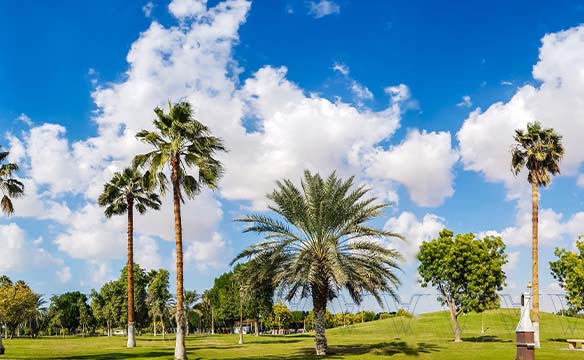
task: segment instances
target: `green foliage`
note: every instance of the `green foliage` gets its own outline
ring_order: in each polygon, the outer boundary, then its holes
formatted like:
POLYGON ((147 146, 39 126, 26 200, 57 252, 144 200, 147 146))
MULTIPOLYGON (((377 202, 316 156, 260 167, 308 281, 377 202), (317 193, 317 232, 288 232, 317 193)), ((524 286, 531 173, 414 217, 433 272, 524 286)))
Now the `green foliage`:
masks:
POLYGON ((568 251, 564 249, 556 248, 554 253, 558 260, 550 262, 550 267, 553 277, 558 281, 560 286, 566 293, 569 309, 571 313, 576 313, 584 309, 584 241, 576 241, 577 252, 568 251))
POLYGON ((133 165, 146 168, 146 183, 151 188, 158 186, 163 196, 168 188, 168 181, 164 171, 164 167, 172 167, 173 163, 177 165, 179 189, 182 201, 182 193, 186 194, 188 198, 192 198, 200 192, 204 185, 214 190, 223 171, 221 163, 213 157, 219 152, 226 151, 221 139, 211 135, 210 128, 193 118, 193 111, 191 105, 187 102, 181 102, 174 104, 169 104, 168 114, 158 107, 154 110, 156 117, 153 122, 156 131, 142 130, 136 135, 137 139, 152 146, 154 150, 146 154, 136 155, 133 165), (189 169, 198 169, 197 177, 189 174, 189 169))
POLYGON ((292 319, 292 312, 284 305, 282 301, 280 301, 276 304, 272 306, 272 315, 268 322, 268 326, 273 328, 284 329, 288 328, 292 319))
POLYGON ((562 143, 562 137, 555 132, 553 128, 543 129, 538 122, 527 124, 527 133, 522 130, 517 130, 514 137, 515 145, 512 152, 512 171, 516 176, 525 165, 528 171, 528 179, 529 183, 535 183, 539 186, 545 186, 549 184, 551 180, 550 175, 555 175, 560 174, 560 170, 559 163, 564 154, 564 149, 562 143))
POLYGON ((169 272, 163 268, 158 270, 151 270, 148 274, 148 284, 146 294, 146 303, 149 309, 149 314, 152 320, 156 321, 157 318, 161 321, 168 317, 168 307, 172 298, 169 288, 169 272))
POLYGON ((77 291, 72 292, 68 292, 61 295, 57 295, 50 298, 49 315, 53 324, 66 330, 71 334, 75 334, 80 325, 80 313, 81 311, 80 306, 87 303, 87 296, 77 291))
POLYGON ((112 179, 104 185, 104 189, 98 200, 98 204, 105 208, 105 214, 108 218, 117 215, 126 214, 128 211, 128 206, 134 206, 137 211, 141 214, 145 213, 147 209, 152 209, 159 210, 161 203, 159 196, 153 193, 144 187, 144 179, 141 173, 137 169, 131 168, 127 168, 120 172, 114 173, 112 179))
POLYGON ((37 299, 38 297, 27 284, 22 281, 17 281, 14 285, 7 276, 0 285, 0 321, 5 323, 12 338, 17 326, 32 317, 36 309, 37 299))
POLYGON ((317 354, 326 354, 325 313, 327 302, 338 296, 341 289, 346 289, 351 298, 359 305, 365 293, 369 293, 382 305, 381 292, 389 293, 396 298, 395 289, 400 283, 394 271, 399 269, 400 254, 374 240, 389 237, 401 237, 397 234, 370 226, 368 222, 382 215, 388 204, 381 203, 375 197, 368 197, 369 189, 363 186, 354 187, 354 177, 342 181, 334 172, 326 179, 307 170, 299 188, 290 180, 277 181, 277 187, 267 198, 272 202, 270 208, 276 216, 252 215, 236 220, 249 224, 244 232, 255 232, 265 236, 264 241, 244 249, 232 262, 247 258, 249 268, 261 282, 269 280, 272 287, 279 290, 279 295, 289 301, 296 298, 312 297, 316 323, 315 345, 317 354))
POLYGON ((499 298, 496 293, 502 289, 506 277, 501 266, 507 263, 504 244, 500 237, 488 236, 481 240, 476 238, 472 233, 454 235, 452 231, 444 229, 440 233, 438 238, 422 244, 417 258, 421 262, 418 269, 423 287, 431 286, 436 288, 441 295, 438 300, 444 305, 454 306, 457 315, 461 313, 491 309, 499 306, 499 298))
POLYGON ((14 173, 18 171, 19 168, 17 164, 11 163, 5 163, 8 157, 9 153, 0 151, 0 191, 2 194, 0 201, 0 206, 3 213, 9 216, 14 213, 14 209, 12 199, 19 198, 24 196, 24 184, 15 178, 14 173))
POLYGON ((244 232, 255 232, 265 235, 266 241, 249 247, 240 253, 234 261, 250 257, 250 266, 260 278, 269 277, 285 294, 288 301, 298 296, 307 297, 317 287, 331 297, 336 297, 340 288, 346 288, 353 299, 359 304, 364 292, 372 293, 380 302, 379 292, 386 291, 392 293, 399 282, 393 271, 398 268, 397 262, 401 257, 397 252, 377 244, 371 238, 400 237, 394 233, 369 227, 365 223, 383 214, 387 204, 377 202, 375 198, 365 198, 370 190, 362 186, 352 190, 354 177, 343 181, 333 173, 326 180, 306 170, 301 190, 297 188, 290 180, 278 181, 276 190, 267 197, 274 203, 269 207, 278 216, 273 218, 260 215, 252 215, 236 220, 251 224, 244 232))
MULTIPOLYGON (((134 271, 133 275, 134 283, 134 303, 135 325, 138 329, 147 327, 150 322, 149 311, 146 300, 147 296, 147 288, 149 280, 149 277, 145 270, 138 265, 140 264, 134 264, 134 271)), ((120 274, 120 278, 117 280, 125 293, 124 299, 127 299, 127 266, 124 266, 120 274)), ((123 308, 123 313, 122 320, 127 324, 127 311, 128 305, 125 301, 123 308)))
POLYGON ((124 286, 124 282, 116 281, 111 281, 104 284, 101 288, 99 292, 92 290, 90 295, 91 301, 91 307, 95 317, 99 325, 105 325, 110 335, 113 327, 117 326, 124 327, 127 319, 127 292, 124 286))

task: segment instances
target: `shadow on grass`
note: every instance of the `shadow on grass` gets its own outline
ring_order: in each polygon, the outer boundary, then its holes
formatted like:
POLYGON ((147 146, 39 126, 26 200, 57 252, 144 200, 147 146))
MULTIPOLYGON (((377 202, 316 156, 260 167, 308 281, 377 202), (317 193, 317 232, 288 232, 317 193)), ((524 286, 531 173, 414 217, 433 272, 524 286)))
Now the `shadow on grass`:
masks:
POLYGON ((462 338, 463 342, 505 342, 503 343, 514 342, 511 340, 504 340, 492 335, 487 335, 483 336, 471 337, 462 338))
POLYGON ((153 358, 171 358, 174 354, 174 350, 168 350, 164 351, 154 351, 135 353, 109 353, 103 354, 81 355, 68 356, 48 357, 43 359, 55 359, 64 360, 81 359, 110 360, 139 358, 155 359, 153 358))
MULTIPOLYGON (((326 358, 329 359, 343 359, 347 356, 368 354, 386 356, 390 356, 399 354, 403 354, 409 356, 418 356, 421 354, 427 354, 440 351, 440 347, 434 344, 420 343, 414 346, 402 341, 393 341, 375 344, 363 345, 344 345, 330 346, 326 358)), ((263 359, 267 360, 286 359, 302 360, 315 359, 322 359, 314 354, 314 348, 302 348, 298 353, 287 355, 269 355, 242 357, 236 357, 240 360, 256 360, 263 359)))

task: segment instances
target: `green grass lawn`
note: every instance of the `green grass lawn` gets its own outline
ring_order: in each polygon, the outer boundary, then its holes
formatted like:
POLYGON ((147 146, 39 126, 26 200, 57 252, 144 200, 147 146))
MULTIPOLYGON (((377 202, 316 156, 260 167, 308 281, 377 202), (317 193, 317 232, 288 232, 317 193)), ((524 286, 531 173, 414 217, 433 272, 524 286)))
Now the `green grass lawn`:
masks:
MULTIPOLYGON (((485 333, 481 334, 481 314, 463 315, 460 320, 464 343, 451 343, 452 336, 447 313, 443 312, 424 314, 412 319, 398 318, 384 320, 327 330, 331 359, 377 359, 385 356, 394 359, 405 359, 417 357, 421 359, 513 359, 515 355, 514 330, 518 320, 518 311, 503 309, 484 314, 485 333)), ((161 337, 143 336, 138 338, 138 348, 125 349, 125 337, 60 338, 22 339, 5 340, 6 353, 1 359, 169 359, 173 358, 174 339, 170 337, 163 341, 161 337)), ((245 336, 245 345, 238 345, 238 335, 192 335, 187 338, 188 359, 313 359, 313 340, 311 334, 282 336, 245 336)), ((536 359, 584 359, 584 352, 567 350, 566 338, 584 338, 584 321, 543 313, 541 321, 542 348, 536 351, 536 359)))

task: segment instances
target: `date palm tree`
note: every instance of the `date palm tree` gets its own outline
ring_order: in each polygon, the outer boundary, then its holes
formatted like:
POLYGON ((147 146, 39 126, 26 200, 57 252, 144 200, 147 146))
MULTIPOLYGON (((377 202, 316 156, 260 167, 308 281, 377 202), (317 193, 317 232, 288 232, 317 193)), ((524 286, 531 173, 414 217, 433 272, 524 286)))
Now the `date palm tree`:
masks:
POLYGON ((528 171, 527 181, 532 185, 532 275, 533 297, 533 310, 532 314, 535 331, 535 338, 536 346, 539 347, 539 290, 538 267, 538 186, 547 186, 551 181, 551 176, 560 174, 559 163, 565 153, 562 143, 562 137, 551 128, 543 129, 538 122, 527 124, 527 131, 516 130, 514 138, 515 144, 512 149, 512 171, 516 176, 525 166, 528 171))
MULTIPOLYGON (((12 200, 24 196, 24 184, 15 178, 14 179, 14 174, 19 168, 17 164, 11 163, 5 163, 9 155, 9 152, 0 152, 0 190, 2 194, 2 197, 0 201, 0 205, 3 213, 8 216, 12 215, 14 211, 12 200)), ((0 343, 0 352, 2 348, 0 343)))
POLYGON ((248 257, 247 269, 253 269, 258 280, 271 279, 273 286, 289 301, 295 298, 312 298, 316 325, 315 346, 317 355, 327 355, 327 340, 325 334, 325 318, 327 303, 339 295, 340 289, 346 289, 355 303, 360 304, 365 293, 369 293, 382 305, 381 293, 388 293, 397 298, 395 290, 400 283, 394 271, 399 270, 400 253, 383 245, 379 240, 389 237, 402 238, 398 234, 371 226, 369 221, 382 215, 387 205, 368 195, 370 190, 364 186, 354 187, 354 177, 342 181, 334 172, 325 180, 318 174, 305 171, 300 189, 289 180, 278 181, 276 189, 267 197, 272 203, 269 207, 276 216, 251 215, 235 220, 250 224, 243 232, 254 232, 264 235, 265 240, 243 250, 232 262, 248 257))
POLYGON ((200 300, 201 296, 195 291, 185 290, 184 293, 184 307, 186 322, 186 334, 188 337, 190 330, 189 321, 192 313, 197 312, 195 308, 196 303, 200 300))
POLYGON ((127 347, 131 348, 136 346, 135 334, 134 303, 134 281, 133 272, 128 269, 134 269, 133 254, 133 226, 134 207, 140 214, 144 214, 148 209, 152 209, 156 210, 160 209, 161 202, 159 196, 148 190, 144 185, 144 177, 136 168, 127 168, 120 172, 116 172, 113 176, 111 180, 104 185, 104 189, 98 200, 98 204, 105 208, 105 217, 110 218, 114 215, 118 215, 127 214, 127 262, 128 284, 127 288, 128 294, 128 332, 127 347))
MULTIPOLYGON (((181 205, 184 201, 184 195, 190 199, 194 198, 205 186, 214 190, 223 171, 222 164, 214 157, 217 152, 225 151, 222 140, 218 137, 212 136, 209 128, 194 118, 191 106, 188 102, 180 102, 173 105, 169 103, 169 110, 167 114, 159 107, 155 108, 154 131, 142 130, 135 136, 140 140, 152 146, 154 150, 145 154, 137 155, 134 160, 135 165, 147 168, 147 176, 150 180, 150 187, 158 186, 162 195, 167 191, 168 181, 165 171, 169 171, 173 195, 175 230, 176 260, 176 303, 177 309, 183 309, 184 294, 183 279, 183 255, 181 205), (198 172, 197 176, 190 175, 189 171, 194 169, 198 172)), ((176 336, 175 359, 182 360, 187 358, 184 339, 184 311, 176 311, 177 332, 176 336)))

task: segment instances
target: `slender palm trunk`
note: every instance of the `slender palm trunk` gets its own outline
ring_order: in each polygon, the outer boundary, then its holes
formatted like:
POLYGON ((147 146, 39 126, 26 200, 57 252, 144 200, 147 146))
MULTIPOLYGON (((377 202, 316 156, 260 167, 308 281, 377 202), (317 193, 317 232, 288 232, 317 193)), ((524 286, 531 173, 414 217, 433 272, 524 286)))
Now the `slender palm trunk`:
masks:
POLYGON ((462 342, 460 331, 460 328, 458 323, 456 307, 453 299, 449 302, 449 308, 451 325, 453 329, 454 337, 454 342, 462 342))
POLYGON ((243 344, 244 343, 243 334, 243 302, 240 296, 240 316, 239 339, 239 344, 243 344))
POLYGON ((128 332, 127 347, 132 348, 136 346, 135 334, 135 330, 134 326, 135 322, 134 315, 134 289, 133 266, 133 201, 132 197, 128 196, 127 201, 128 208, 127 213, 128 217, 127 234, 128 238, 127 249, 127 278, 128 284, 127 288, 128 292, 128 332))
POLYGON ((539 287, 538 264, 538 186, 535 180, 532 184, 532 278, 533 300, 532 320, 535 332, 534 333, 534 341, 538 349, 540 347, 539 326, 539 287))
POLYGON ((183 260, 182 237, 181 211, 180 206, 181 199, 180 195, 179 172, 179 160, 178 155, 171 161, 173 192, 175 228, 176 250, 176 289, 177 293, 176 298, 176 304, 177 308, 176 315, 177 330, 176 334, 175 355, 176 360, 187 360, 184 335, 184 322, 183 299, 184 294, 183 281, 183 260))
POLYGON ((326 355, 328 348, 327 341, 325 333, 326 327, 326 315, 327 293, 326 289, 320 289, 314 285, 312 289, 313 303, 313 307, 315 322, 315 343, 316 355, 326 355))
POLYGON ((190 331, 190 323, 189 325, 190 311, 188 310, 186 310, 185 319, 185 326, 186 328, 185 335, 188 336, 190 331))
POLYGON ((214 317, 214 312, 212 307, 211 309, 211 334, 215 334, 214 317))

